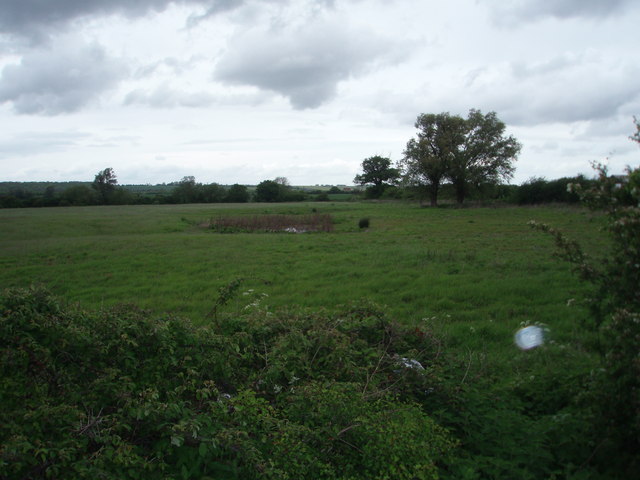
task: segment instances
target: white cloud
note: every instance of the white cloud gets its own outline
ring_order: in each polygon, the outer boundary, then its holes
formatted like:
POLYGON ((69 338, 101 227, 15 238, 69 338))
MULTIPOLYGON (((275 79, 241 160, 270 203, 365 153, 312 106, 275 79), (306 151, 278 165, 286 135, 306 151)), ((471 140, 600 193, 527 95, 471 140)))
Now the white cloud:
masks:
POLYGON ((137 89, 128 93, 125 99, 125 104, 128 105, 140 104, 150 106, 156 108, 173 108, 177 107, 204 108, 213 104, 215 100, 214 96, 206 92, 189 92, 177 90, 172 88, 167 85, 163 85, 153 90, 137 89))
POLYGON ((90 45, 78 44, 68 39, 43 49, 33 50, 23 56, 20 63, 5 66, 0 77, 0 103, 11 103, 15 112, 22 114, 35 114, 54 115, 77 111, 96 99, 100 95, 112 88, 126 75, 126 69, 123 63, 108 56, 103 48, 96 44, 90 45))

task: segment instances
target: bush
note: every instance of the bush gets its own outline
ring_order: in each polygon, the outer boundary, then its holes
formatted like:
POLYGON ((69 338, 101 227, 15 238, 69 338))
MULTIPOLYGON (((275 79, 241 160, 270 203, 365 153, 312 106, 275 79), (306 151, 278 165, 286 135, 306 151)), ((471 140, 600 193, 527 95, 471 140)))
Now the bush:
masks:
POLYGON ((546 225, 539 225, 532 221, 533 226, 554 236, 562 257, 572 263, 580 277, 594 286, 589 301, 595 328, 601 335, 600 348, 603 369, 594 372, 589 392, 587 396, 595 415, 593 436, 600 440, 596 459, 600 461, 602 467, 623 473, 626 478, 640 477, 640 464, 637 453, 640 449, 640 336, 640 210, 640 168, 628 169, 625 176, 609 176, 606 168, 597 164, 598 180, 588 185, 573 185, 571 189, 580 194, 582 201, 592 209, 604 211, 607 221, 606 229, 611 233, 612 246, 606 257, 598 261, 587 256, 577 242, 567 238, 560 232, 546 225))
POLYGON ((365 229, 369 228, 370 224, 370 219, 365 217, 366 218, 361 218, 358 223, 359 228, 361 229, 365 229))

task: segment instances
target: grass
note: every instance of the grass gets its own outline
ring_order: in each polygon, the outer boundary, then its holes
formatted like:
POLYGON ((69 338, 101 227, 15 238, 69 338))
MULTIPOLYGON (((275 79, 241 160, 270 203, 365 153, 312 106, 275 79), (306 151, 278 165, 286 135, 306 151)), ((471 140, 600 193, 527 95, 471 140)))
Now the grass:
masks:
POLYGON ((565 306, 571 298, 581 298, 586 292, 567 266, 553 257, 552 239, 527 227, 529 219, 550 223, 584 242, 588 251, 597 252, 607 245, 598 223, 586 210, 558 206, 550 207, 455 208, 423 209, 411 203, 342 203, 130 206, 0 210, 0 284, 5 287, 43 283, 55 293, 90 308, 129 302, 159 312, 170 311, 202 324, 215 302, 219 288, 238 278, 244 279, 242 289, 254 293, 238 297, 227 309, 243 308, 254 295, 262 294, 262 305, 277 309, 297 305, 317 309, 330 308, 364 298, 382 304, 395 319, 413 325, 429 324, 443 333, 458 352, 484 352, 498 360, 513 354, 512 333, 524 323, 547 323, 557 343, 573 341, 580 332, 580 320, 587 316, 582 308, 565 306), (197 226, 212 218, 282 214, 307 215, 314 213, 333 216, 334 232, 298 234, 280 233, 217 233, 197 226), (370 228, 362 231, 357 224, 362 217, 370 218, 370 228))
MULTIPOLYGON (((501 474, 501 461, 518 465, 531 461, 530 455, 554 455, 562 465, 565 450, 570 462, 586 463, 594 453, 583 439, 586 422, 573 401, 600 364, 593 348, 598 339, 587 327, 588 313, 580 304, 588 291, 571 272, 570 266, 554 257, 553 239, 527 226, 529 219, 550 224, 581 242, 587 252, 596 256, 609 246, 600 217, 577 207, 421 208, 414 204, 377 202, 324 202, 320 203, 217 205, 172 205, 0 210, 0 287, 44 284, 55 294, 92 310, 130 302, 157 313, 171 312, 201 325, 213 321, 209 314, 216 305, 220 288, 242 278, 239 295, 216 311, 220 319, 258 303, 270 311, 301 306, 317 311, 367 299, 382 305, 390 318, 422 331, 434 331, 442 338, 446 383, 460 393, 457 404, 424 409, 441 423, 453 429, 462 446, 461 465, 468 459, 469 472, 495 472, 483 478, 540 478, 501 474), (303 217, 313 214, 331 216, 334 231, 298 234, 281 232, 221 233, 202 226, 214 218, 303 217), (512 341, 515 332, 524 324, 543 324, 549 329, 549 340, 543 348, 520 352, 512 341), (358 226, 362 218, 371 219, 368 229, 358 226)), ((464 478, 460 471, 448 478, 464 478)))

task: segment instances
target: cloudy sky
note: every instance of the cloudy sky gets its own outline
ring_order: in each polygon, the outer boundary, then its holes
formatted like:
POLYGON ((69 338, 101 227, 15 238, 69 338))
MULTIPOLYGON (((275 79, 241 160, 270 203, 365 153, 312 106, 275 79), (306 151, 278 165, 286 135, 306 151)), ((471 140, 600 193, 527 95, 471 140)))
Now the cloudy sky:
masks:
POLYGON ((523 146, 513 182, 519 183, 533 176, 551 178, 591 172, 590 161, 607 161, 614 172, 639 163, 640 149, 627 138, 634 132, 633 115, 640 116, 640 52, 637 47, 640 2, 633 0, 265 0, 1 0, 0 15, 0 181, 91 180, 98 171, 112 166, 121 184, 171 182, 191 174, 202 183, 254 183, 284 175, 293 185, 350 184, 364 158, 378 154, 399 160, 407 141, 415 134, 414 122, 418 114, 448 112, 465 116, 470 108, 496 112, 523 146))

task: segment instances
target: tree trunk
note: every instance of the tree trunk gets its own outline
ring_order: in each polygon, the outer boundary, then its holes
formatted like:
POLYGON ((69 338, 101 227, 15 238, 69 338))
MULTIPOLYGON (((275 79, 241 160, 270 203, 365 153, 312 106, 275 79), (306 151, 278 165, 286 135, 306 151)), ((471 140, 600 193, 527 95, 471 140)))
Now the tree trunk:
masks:
POLYGON ((455 185, 456 198, 458 205, 462 205, 464 201, 466 192, 466 184, 463 182, 457 182, 455 185))
POLYGON ((437 207, 437 201, 439 188, 439 184, 432 184, 430 187, 429 191, 430 195, 430 203, 431 207, 437 207))

